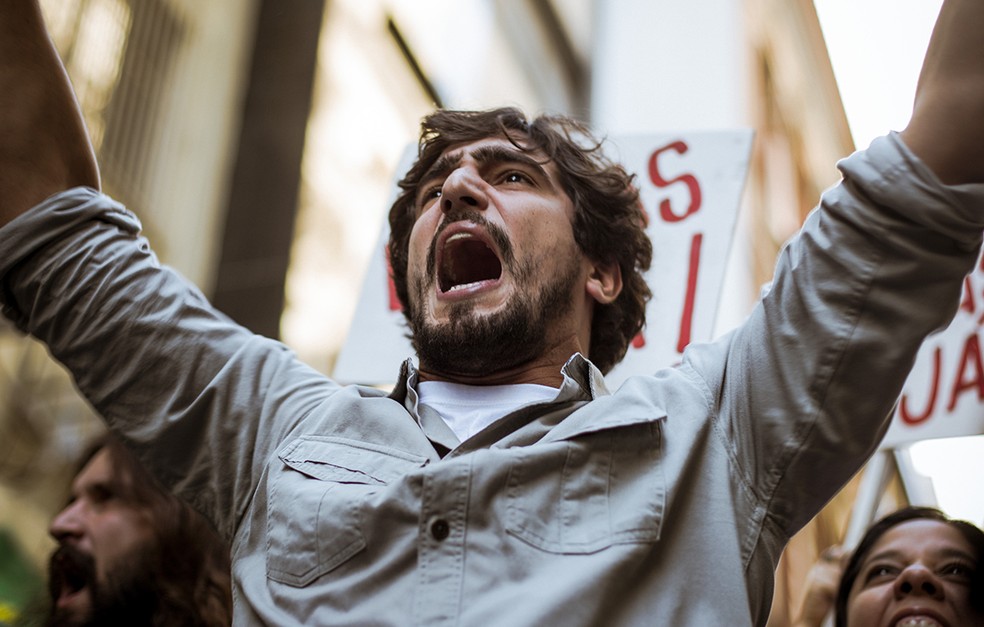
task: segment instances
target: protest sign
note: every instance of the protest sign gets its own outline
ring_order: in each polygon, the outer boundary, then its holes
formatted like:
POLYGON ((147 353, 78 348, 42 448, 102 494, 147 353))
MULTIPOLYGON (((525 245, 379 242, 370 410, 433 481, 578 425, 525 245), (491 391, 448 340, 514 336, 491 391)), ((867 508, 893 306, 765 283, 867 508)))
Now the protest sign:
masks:
POLYGON ((907 380, 889 430, 882 443, 882 448, 892 448, 918 440, 982 434, 984 430, 984 366, 981 349, 984 319, 984 258, 981 258, 973 273, 965 279, 960 306, 951 324, 944 330, 927 338, 921 347, 914 366, 907 380))

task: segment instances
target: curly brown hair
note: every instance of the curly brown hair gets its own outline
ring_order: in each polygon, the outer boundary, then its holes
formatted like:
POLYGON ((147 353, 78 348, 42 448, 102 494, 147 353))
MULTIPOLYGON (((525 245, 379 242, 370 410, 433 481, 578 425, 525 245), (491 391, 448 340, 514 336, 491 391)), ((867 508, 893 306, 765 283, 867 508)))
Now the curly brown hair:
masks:
POLYGON ((458 111, 438 110, 423 119, 416 161, 399 184, 401 191, 390 210, 389 221, 391 232, 388 247, 393 281, 405 316, 411 316, 407 282, 408 251, 410 235, 415 220, 414 199, 422 177, 448 147, 491 137, 504 137, 525 152, 540 151, 557 166, 562 187, 573 203, 575 214, 573 228, 576 242, 583 253, 597 263, 618 263, 624 287, 616 300, 609 304, 596 306, 593 319, 589 357, 602 372, 607 372, 623 358, 630 342, 645 325, 645 308, 652 294, 644 277, 652 261, 652 243, 645 231, 646 218, 632 174, 603 154, 603 140, 597 139, 585 125, 569 117, 557 115, 540 115, 530 120, 518 109, 509 107, 485 111, 458 111))

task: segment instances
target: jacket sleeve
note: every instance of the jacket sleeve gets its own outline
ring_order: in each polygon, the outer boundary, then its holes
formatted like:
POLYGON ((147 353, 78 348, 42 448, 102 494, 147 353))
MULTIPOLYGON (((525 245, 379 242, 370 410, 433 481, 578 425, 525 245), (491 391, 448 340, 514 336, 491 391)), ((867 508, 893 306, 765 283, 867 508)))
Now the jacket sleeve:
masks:
POLYGON ((211 518, 221 532, 229 536, 245 507, 272 448, 296 422, 338 388, 335 384, 303 364, 283 345, 253 334, 215 310, 191 283, 158 262, 141 232, 136 216, 108 197, 88 188, 78 188, 53 196, 0 230, 0 300, 4 314, 22 330, 46 343, 52 355, 70 370, 80 391, 109 425, 130 445, 155 475, 211 518))
POLYGON ((697 350, 687 359, 705 377, 715 399, 718 428, 733 455, 733 465, 760 505, 757 518, 764 531, 783 542, 808 521, 864 463, 886 431, 891 412, 924 337, 948 324, 957 308, 963 279, 977 260, 984 223, 984 185, 944 186, 893 133, 839 163, 844 180, 825 194, 799 234, 782 250, 771 288, 742 327, 723 343, 723 368, 711 361, 712 352, 697 350))

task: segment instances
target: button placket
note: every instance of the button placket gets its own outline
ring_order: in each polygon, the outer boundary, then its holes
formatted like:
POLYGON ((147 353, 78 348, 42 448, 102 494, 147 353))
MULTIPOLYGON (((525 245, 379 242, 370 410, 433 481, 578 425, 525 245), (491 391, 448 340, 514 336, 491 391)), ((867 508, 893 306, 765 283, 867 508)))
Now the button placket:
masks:
POLYGON ((417 574, 420 592, 414 603, 414 625, 455 625, 460 612, 460 600, 464 574, 464 544, 471 469, 469 459, 456 459, 435 464, 424 474, 421 498, 420 534, 418 544, 418 563, 417 574))

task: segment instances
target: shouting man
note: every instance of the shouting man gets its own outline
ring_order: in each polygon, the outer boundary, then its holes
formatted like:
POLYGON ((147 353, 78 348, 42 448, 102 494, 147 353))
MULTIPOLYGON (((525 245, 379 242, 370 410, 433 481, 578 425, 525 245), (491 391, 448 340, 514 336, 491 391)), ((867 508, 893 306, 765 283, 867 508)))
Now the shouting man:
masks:
POLYGON ((113 437, 97 443, 71 485, 69 503, 52 521, 49 531, 59 544, 49 563, 49 583, 52 605, 48 624, 61 626, 92 625, 194 625, 202 627, 220 627, 231 623, 230 572, 228 550, 206 520, 172 495, 162 491, 131 454, 113 437))
POLYGON ((630 176, 605 158, 586 128, 566 118, 542 116, 531 121, 515 110, 436 113, 424 120, 419 154, 390 213, 392 271, 420 361, 405 363, 393 392, 341 386, 301 363, 286 347, 242 329, 214 310, 195 288, 156 261, 133 214, 98 191, 99 175, 77 107, 34 0, 8 0, 0 5, 0 225, 0 303, 19 328, 40 338, 74 374, 79 387, 159 479, 207 514, 232 545, 237 624, 560 625, 764 625, 770 604, 774 567, 786 542, 855 473, 876 446, 921 340, 953 316, 964 277, 976 261, 984 225, 984 13, 983 0, 946 0, 926 60, 911 124, 841 163, 844 181, 826 194, 798 237, 783 251, 772 288, 742 327, 712 344, 689 347, 679 367, 630 379, 615 392, 602 379, 640 328, 648 291, 641 276, 651 258, 630 176))

